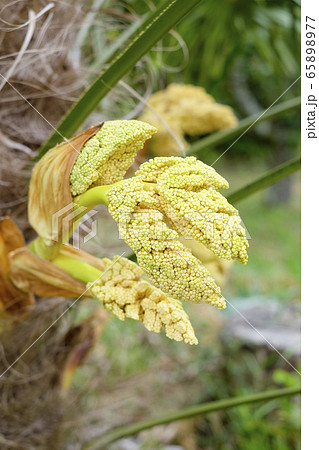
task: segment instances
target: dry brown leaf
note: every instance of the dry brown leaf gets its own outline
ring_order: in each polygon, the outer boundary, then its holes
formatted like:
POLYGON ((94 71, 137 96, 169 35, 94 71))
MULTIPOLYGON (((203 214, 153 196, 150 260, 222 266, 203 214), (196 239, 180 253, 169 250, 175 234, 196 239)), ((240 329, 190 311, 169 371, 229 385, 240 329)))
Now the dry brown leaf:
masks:
MULTIPOLYGON (((13 282, 18 288, 24 291, 32 292, 42 297, 51 297, 60 296, 68 298, 74 298, 83 295, 86 290, 86 284, 70 275, 63 270, 52 263, 44 259, 37 256, 25 246, 10 253, 9 258, 11 271, 10 275, 13 282)), ((89 297, 88 293, 86 296, 89 297)))
POLYGON ((90 351, 94 348, 96 343, 98 340, 109 317, 107 311, 103 308, 97 307, 90 315, 89 317, 76 326, 71 329, 67 335, 65 345, 72 348, 69 353, 61 374, 61 384, 64 389, 68 389, 71 383, 75 371, 83 362, 90 351))

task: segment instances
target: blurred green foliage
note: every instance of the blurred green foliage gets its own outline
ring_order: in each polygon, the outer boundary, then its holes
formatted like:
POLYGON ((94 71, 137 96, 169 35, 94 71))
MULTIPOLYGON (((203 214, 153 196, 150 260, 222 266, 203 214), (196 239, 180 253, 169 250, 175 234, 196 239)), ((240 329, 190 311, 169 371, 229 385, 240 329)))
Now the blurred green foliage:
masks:
MULTIPOLYGON (((231 105, 239 119, 249 116, 269 107, 292 83, 297 82, 284 94, 283 101, 300 94, 300 84, 297 80, 300 75, 300 0, 254 0, 247 2, 236 0, 203 0, 175 27, 175 31, 165 36, 161 42, 156 45, 144 60, 144 68, 152 77, 153 92, 172 82, 183 82, 202 86, 220 102, 231 105)), ((255 127, 224 158, 262 158, 271 166, 278 164, 296 155, 300 140, 299 123, 299 113, 295 112, 283 117, 255 127)), ((142 0, 132 0, 125 2, 124 13, 142 15, 155 6, 152 2, 142 0)), ((199 156, 206 162, 210 155, 210 149, 199 156)), ((222 146, 220 154, 226 147, 222 146)))
MULTIPOLYGON (((276 95, 276 91, 280 93, 289 85, 287 81, 296 79, 299 75, 300 69, 300 51, 299 47, 300 31, 300 2, 296 0, 284 0, 270 1, 256 0, 245 2, 238 0, 225 0, 221 2, 216 0, 203 0, 198 7, 177 26, 177 30, 184 40, 189 50, 189 61, 182 74, 183 81, 189 83, 195 83, 205 87, 211 93, 218 89, 226 88, 236 65, 240 60, 245 76, 265 95, 266 107, 271 99, 276 95), (269 91, 270 86, 275 89, 269 91)), ((167 58, 168 62, 170 56, 174 58, 173 54, 168 53, 167 58)))

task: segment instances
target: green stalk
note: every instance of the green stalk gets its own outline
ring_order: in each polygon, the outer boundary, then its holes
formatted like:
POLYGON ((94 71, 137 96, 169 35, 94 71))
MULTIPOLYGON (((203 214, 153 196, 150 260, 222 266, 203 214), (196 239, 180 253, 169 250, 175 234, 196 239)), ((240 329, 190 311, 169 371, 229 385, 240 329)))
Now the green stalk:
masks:
POLYGON ((227 196, 227 200, 232 204, 244 199, 253 194, 273 184, 299 170, 300 170, 301 164, 301 159, 302 158, 298 157, 280 165, 268 172, 264 175, 258 178, 254 181, 239 189, 227 196))
POLYGON ((40 148, 36 159, 40 159, 48 150, 63 140, 63 138, 70 138, 75 133, 85 120, 94 110, 107 93, 114 87, 123 76, 127 74, 144 55, 184 16, 202 0, 167 0, 148 16, 128 40, 124 48, 115 50, 109 59, 108 67, 93 82, 89 87, 72 106, 57 126, 55 130, 44 144, 40 148))
MULTIPOLYGON (((76 217, 80 217, 80 221, 83 216, 91 209, 98 205, 104 205, 108 206, 109 203, 107 197, 107 192, 112 188, 117 185, 121 184, 124 180, 119 181, 110 185, 97 186, 89 189, 85 192, 73 198, 74 206, 75 208, 82 207, 86 208, 81 215, 76 217)), ((150 182, 144 182, 144 186, 145 190, 156 190, 156 183, 150 182)))
POLYGON ((169 423, 174 421, 191 418, 197 416, 242 405, 245 405, 262 401, 268 401, 279 398, 296 395, 300 394, 301 390, 300 387, 294 387, 262 392, 255 394, 232 398, 206 403, 188 408, 153 419, 118 428, 104 435, 90 441, 87 445, 83 447, 83 450, 93 450, 99 448, 106 448, 105 446, 119 439, 136 434, 144 430, 160 425, 169 423))
POLYGON ((116 185, 122 182, 123 180, 110 185, 97 186, 89 189, 85 192, 75 197, 73 200, 75 208, 78 207, 84 207, 88 209, 82 214, 84 215, 88 211, 98 205, 103 204, 108 206, 108 203, 106 195, 107 191, 114 187, 116 185))
POLYGON ((69 274, 76 278, 85 283, 93 282, 101 276, 102 272, 98 269, 87 263, 71 256, 60 254, 59 252, 63 244, 59 243, 53 246, 46 246, 39 235, 35 240, 30 243, 28 247, 33 253, 40 257, 48 260, 52 263, 59 267, 69 274))
POLYGON ((97 281, 95 280, 100 277, 102 273, 100 270, 94 267, 89 264, 72 257, 65 255, 59 255, 54 258, 51 262, 62 269, 69 274, 85 283, 97 281))
POLYGON ((248 129, 252 128, 254 125, 263 121, 272 119, 299 108, 301 103, 301 97, 297 97, 290 100, 285 101, 262 112, 262 111, 248 117, 240 121, 236 127, 216 132, 199 140, 190 146, 187 150, 188 155, 196 153, 203 149, 216 146, 235 137, 248 129))

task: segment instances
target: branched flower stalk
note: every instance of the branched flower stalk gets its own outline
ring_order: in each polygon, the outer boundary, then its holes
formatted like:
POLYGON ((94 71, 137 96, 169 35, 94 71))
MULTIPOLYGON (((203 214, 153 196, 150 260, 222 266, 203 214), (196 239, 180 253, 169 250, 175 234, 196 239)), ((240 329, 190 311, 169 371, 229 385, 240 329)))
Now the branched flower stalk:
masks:
POLYGON ((161 332, 162 327, 169 338, 197 345, 197 340, 187 315, 183 309, 181 301, 205 302, 222 310, 226 308, 226 303, 217 284, 211 274, 182 242, 179 238, 192 239, 205 246, 220 259, 230 260, 235 259, 246 265, 248 244, 238 211, 233 207, 219 191, 228 188, 228 182, 212 168, 193 157, 157 157, 144 163, 131 178, 124 178, 137 153, 157 130, 151 124, 135 120, 127 121, 108 121, 93 128, 72 139, 51 149, 34 168, 30 185, 29 219, 39 236, 24 253, 19 250, 11 258, 13 280, 21 287, 21 270, 28 274, 29 288, 35 292, 41 288, 35 281, 35 271, 30 271, 30 264, 37 265, 45 258, 47 277, 42 278, 41 283, 54 284, 56 289, 63 289, 49 274, 51 265, 72 278, 66 279, 64 288, 72 294, 72 279, 84 284, 87 291, 86 295, 97 299, 121 320, 128 318, 141 321, 149 331, 161 332), (138 265, 124 258, 116 257, 111 261, 107 259, 100 260, 70 247, 67 242, 82 216, 97 205, 107 205, 111 215, 117 223, 122 237, 136 254, 138 265), (27 264, 25 268, 21 265, 22 252, 27 264))

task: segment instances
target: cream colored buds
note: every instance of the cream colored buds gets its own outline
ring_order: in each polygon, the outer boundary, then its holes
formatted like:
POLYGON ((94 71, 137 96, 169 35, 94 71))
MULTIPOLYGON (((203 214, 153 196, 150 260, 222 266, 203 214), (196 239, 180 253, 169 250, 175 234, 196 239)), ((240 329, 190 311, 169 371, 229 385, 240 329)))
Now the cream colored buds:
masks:
POLYGON ((203 244, 219 258, 228 259, 236 259, 244 265, 247 261, 248 242, 237 211, 217 190, 228 187, 228 182, 212 168, 199 161, 194 157, 183 158, 177 157, 159 157, 142 164, 135 177, 126 180, 110 189, 106 195, 110 213, 119 223, 121 235, 136 254, 138 262, 154 284, 169 295, 179 300, 198 302, 204 301, 224 310, 226 306, 225 300, 221 295, 221 291, 210 274, 195 256, 179 241, 179 236, 194 239, 203 244))
POLYGON ((147 107, 139 119, 154 125, 158 129, 158 133, 150 143, 150 149, 155 155, 162 156, 181 154, 181 148, 177 141, 171 134, 172 131, 176 138, 183 144, 185 149, 188 147, 188 142, 184 139, 184 135, 199 135, 208 133, 218 130, 235 126, 237 121, 232 109, 228 106, 217 103, 212 96, 205 92, 202 87, 182 84, 170 84, 166 89, 158 92, 150 96, 148 102, 152 109, 147 107), (168 124, 168 129, 160 118, 168 124), (157 114, 154 114, 154 109, 157 114))
POLYGON ((73 195, 80 195, 92 186, 112 184, 122 179, 129 168, 132 164, 138 150, 142 149, 146 140, 150 139, 156 131, 154 127, 146 123, 134 120, 127 121, 123 120, 105 122, 99 131, 83 147, 75 163, 70 176, 70 188, 73 195))
POLYGON ((164 292, 178 300, 189 301, 196 303, 203 301, 208 303, 221 309, 226 309, 225 301, 220 294, 220 289, 216 284, 214 280, 206 269, 178 239, 178 233, 168 227, 165 223, 164 216, 159 212, 155 210, 138 208, 132 215, 131 221, 127 223, 121 229, 122 236, 134 251, 136 253, 138 262, 141 267, 147 274, 153 283, 164 292))
MULTIPOLYGON (((193 157, 159 157, 144 163, 132 178, 123 179, 133 161, 136 153, 156 131, 154 127, 146 123, 135 121, 111 121, 94 128, 66 143, 51 149, 36 166, 32 174, 29 209, 30 221, 41 237, 29 245, 34 254, 26 249, 19 249, 11 253, 11 270, 16 286, 43 296, 50 294, 69 296, 81 295, 86 289, 118 317, 123 320, 128 317, 142 321, 147 329, 159 332, 163 326, 168 337, 193 344, 197 341, 187 316, 179 301, 206 302, 222 310, 227 307, 219 287, 209 272, 184 244, 180 242, 179 237, 191 238, 204 245, 220 259, 235 259, 246 264, 248 245, 238 212, 218 190, 228 188, 228 182, 212 168, 193 157), (64 245, 64 237, 69 235, 80 208, 89 209, 100 203, 107 205, 110 213, 118 223, 121 236, 136 253, 139 266, 125 259, 104 260, 105 266, 98 259, 64 245), (154 287, 141 278, 143 271, 147 274, 154 287), (54 227, 52 222, 58 218, 58 226, 54 227), (45 261, 37 256, 43 256, 52 262, 45 261), (46 253, 51 248, 55 251, 46 253)), ((183 97, 183 89, 177 88, 180 102, 183 97)), ((199 96, 205 98, 206 94, 199 90, 199 96)))
POLYGON ((141 279, 143 272, 135 263, 121 257, 115 256, 113 262, 105 258, 105 271, 101 278, 93 284, 88 284, 92 295, 101 301, 106 308, 111 311, 120 319, 130 318, 136 320, 141 321, 148 330, 159 333, 163 327, 167 336, 172 339, 185 342, 192 345, 198 343, 188 317, 179 301, 169 297, 146 281, 141 279))
POLYGON ((119 221, 119 225, 121 236, 136 253, 138 262, 141 267, 156 286, 169 295, 179 300, 190 301, 197 303, 204 301, 221 309, 226 307, 225 301, 220 294, 220 290, 209 273, 182 243, 178 239, 178 233, 167 227, 164 216, 159 211, 159 196, 152 190, 143 190, 143 186, 137 177, 128 180, 109 190, 107 196, 109 204, 109 210, 115 219, 119 221))
POLYGON ((212 276, 216 282, 218 286, 223 287, 227 279, 228 273, 233 264, 233 260, 227 260, 219 258, 209 249, 199 242, 192 239, 186 239, 180 236, 180 241, 188 248, 189 248, 194 256, 201 261, 204 266, 212 276))
MULTIPOLYGON (((73 196, 83 193, 91 187, 102 184, 109 184, 122 179, 133 162, 137 151, 143 147, 145 141, 150 138, 156 130, 153 126, 134 120, 129 121, 110 121, 92 128, 68 141, 56 146, 47 152, 36 165, 33 170, 30 185, 28 210, 30 223, 44 242, 44 246, 53 246, 57 243, 63 243, 67 241, 77 215, 73 209, 73 196)), ((82 213, 78 209, 76 213, 82 213)))
POLYGON ((211 167, 206 165, 194 157, 183 158, 177 157, 169 157, 165 167, 163 158, 156 158, 143 164, 137 174, 143 181, 156 180, 156 189, 159 199, 159 209, 169 220, 172 226, 178 233, 187 238, 192 238, 202 243, 220 258, 227 259, 237 259, 241 264, 246 264, 248 258, 247 254, 248 242, 237 211, 218 190, 228 188, 228 183, 211 167))

